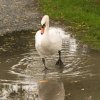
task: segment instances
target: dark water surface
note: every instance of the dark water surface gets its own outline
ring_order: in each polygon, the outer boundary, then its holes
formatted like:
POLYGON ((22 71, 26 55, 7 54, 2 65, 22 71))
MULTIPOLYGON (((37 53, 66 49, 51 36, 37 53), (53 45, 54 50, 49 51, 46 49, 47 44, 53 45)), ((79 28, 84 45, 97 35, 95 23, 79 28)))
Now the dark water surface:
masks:
POLYGON ((0 37, 0 100, 100 100, 100 52, 98 52, 88 49, 87 45, 80 44, 77 40, 69 36, 67 40, 63 42, 62 59, 65 65, 63 69, 58 67, 59 66, 54 66, 58 58, 58 55, 53 55, 55 56, 46 58, 46 63, 48 67, 50 70, 47 71, 47 73, 42 72, 43 68, 43 65, 40 57, 35 49, 34 44, 34 33, 33 35, 31 31, 26 31, 22 32, 17 32, 3 36, 0 37))

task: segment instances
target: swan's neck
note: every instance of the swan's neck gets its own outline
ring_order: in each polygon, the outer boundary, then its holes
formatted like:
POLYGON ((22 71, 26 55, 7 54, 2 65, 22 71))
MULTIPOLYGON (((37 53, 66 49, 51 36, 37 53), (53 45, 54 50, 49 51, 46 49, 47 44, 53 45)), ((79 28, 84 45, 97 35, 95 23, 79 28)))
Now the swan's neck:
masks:
POLYGON ((46 22, 46 23, 45 31, 43 32, 48 33, 49 29, 49 18, 46 22))

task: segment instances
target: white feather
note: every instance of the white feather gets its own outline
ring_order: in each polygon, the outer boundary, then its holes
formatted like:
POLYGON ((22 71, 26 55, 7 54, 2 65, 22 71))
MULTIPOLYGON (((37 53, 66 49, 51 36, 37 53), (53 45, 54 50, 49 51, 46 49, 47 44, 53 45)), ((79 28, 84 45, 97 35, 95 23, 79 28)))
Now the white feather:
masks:
POLYGON ((62 42, 65 37, 66 39, 66 35, 63 33, 65 33, 62 29, 58 28, 50 27, 49 29, 49 17, 50 16, 46 15, 42 18, 41 22, 42 26, 45 22, 46 24, 45 30, 43 35, 42 33, 41 35, 41 30, 37 31, 36 35, 35 36, 35 45, 36 49, 41 57, 43 57, 55 54, 56 53, 60 50, 61 50, 62 46, 62 42))

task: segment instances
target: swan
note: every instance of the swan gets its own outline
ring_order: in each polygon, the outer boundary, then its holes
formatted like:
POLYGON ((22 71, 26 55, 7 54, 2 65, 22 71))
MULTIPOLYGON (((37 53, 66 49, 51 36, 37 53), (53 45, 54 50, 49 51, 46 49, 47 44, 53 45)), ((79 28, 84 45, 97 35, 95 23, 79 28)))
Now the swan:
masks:
POLYGON ((53 55, 58 52, 59 56, 58 61, 57 60, 56 65, 58 65, 62 66, 63 64, 62 59, 61 61, 61 56, 62 42, 66 35, 65 36, 64 31, 61 31, 63 30, 57 28, 49 27, 49 17, 48 15, 44 15, 41 21, 41 28, 40 30, 36 32, 35 39, 35 47, 38 53, 42 59, 42 61, 44 65, 45 69, 49 69, 46 67, 45 61, 45 57, 51 55, 53 55))

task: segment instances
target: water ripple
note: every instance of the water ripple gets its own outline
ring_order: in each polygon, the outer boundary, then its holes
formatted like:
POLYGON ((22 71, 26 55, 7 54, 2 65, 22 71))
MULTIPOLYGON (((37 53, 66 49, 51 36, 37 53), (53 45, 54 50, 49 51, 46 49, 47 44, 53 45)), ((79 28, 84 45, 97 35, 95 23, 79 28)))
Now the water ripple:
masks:
MULTIPOLYGON (((59 71, 59 70, 55 65, 56 60, 58 59, 58 55, 57 54, 52 57, 47 57, 46 59, 48 68, 52 69, 50 70, 49 70, 47 74, 48 78, 52 76, 54 79, 54 77, 56 78, 60 76, 62 72, 63 77, 64 76, 73 77, 82 76, 88 73, 89 73, 91 72, 87 69, 92 65, 88 65, 87 61, 88 59, 88 55, 86 54, 86 50, 85 48, 85 53, 82 47, 81 49, 79 42, 74 38, 70 37, 69 33, 68 36, 68 40, 63 42, 62 55, 62 59, 64 63, 64 65, 65 65, 63 70, 59 71)), ((32 49, 27 53, 22 54, 23 57, 20 59, 18 63, 13 65, 9 71, 9 73, 19 75, 17 76, 24 77, 33 77, 37 79, 37 77, 39 77, 43 75, 42 69, 43 71, 43 65, 40 57, 34 47, 33 49, 32 49)))

